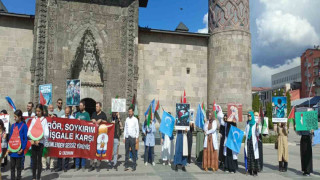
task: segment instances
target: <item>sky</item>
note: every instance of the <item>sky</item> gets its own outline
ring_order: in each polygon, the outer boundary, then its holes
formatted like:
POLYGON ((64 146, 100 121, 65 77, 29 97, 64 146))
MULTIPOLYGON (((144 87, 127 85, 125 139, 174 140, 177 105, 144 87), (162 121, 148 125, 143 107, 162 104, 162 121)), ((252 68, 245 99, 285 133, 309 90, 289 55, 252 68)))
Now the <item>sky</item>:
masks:
MULTIPOLYGON (((319 14, 320 0, 250 0, 250 29, 252 40, 252 86, 271 87, 271 75, 278 72, 300 65, 300 55, 308 48, 312 48, 316 45, 320 45, 320 31, 319 14)), ((208 24, 207 16, 208 8, 208 0, 149 0, 148 7, 139 9, 139 26, 144 27, 148 27, 153 29, 174 30, 181 21, 189 28, 190 32, 206 33, 208 24)), ((2 0, 9 12, 28 14, 35 14, 35 0, 2 0)))

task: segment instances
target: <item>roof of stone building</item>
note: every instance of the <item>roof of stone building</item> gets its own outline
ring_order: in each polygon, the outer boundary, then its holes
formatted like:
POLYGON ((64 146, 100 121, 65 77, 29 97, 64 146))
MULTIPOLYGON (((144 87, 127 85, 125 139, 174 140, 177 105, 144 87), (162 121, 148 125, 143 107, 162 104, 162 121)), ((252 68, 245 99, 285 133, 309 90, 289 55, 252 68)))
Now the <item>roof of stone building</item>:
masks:
POLYGON ((1 0, 0 1, 0 12, 8 12, 6 8, 2 2, 1 0))
POLYGON ((188 33, 189 29, 184 23, 180 22, 178 26, 177 26, 175 31, 187 31, 188 33))
POLYGON ((168 34, 177 35, 189 36, 200 37, 209 38, 210 34, 206 33, 197 33, 185 31, 177 31, 165 30, 157 29, 153 29, 146 27, 139 27, 139 31, 143 32, 158 33, 168 34))

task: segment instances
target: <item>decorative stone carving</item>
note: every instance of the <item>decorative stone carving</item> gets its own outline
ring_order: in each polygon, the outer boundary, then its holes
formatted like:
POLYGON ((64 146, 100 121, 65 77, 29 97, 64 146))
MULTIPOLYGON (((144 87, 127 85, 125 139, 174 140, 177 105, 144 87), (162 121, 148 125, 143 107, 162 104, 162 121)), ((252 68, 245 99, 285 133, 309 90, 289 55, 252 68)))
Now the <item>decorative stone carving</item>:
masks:
POLYGON ((209 0, 209 32, 212 33, 218 31, 220 31, 234 29, 249 31, 249 0, 209 0))

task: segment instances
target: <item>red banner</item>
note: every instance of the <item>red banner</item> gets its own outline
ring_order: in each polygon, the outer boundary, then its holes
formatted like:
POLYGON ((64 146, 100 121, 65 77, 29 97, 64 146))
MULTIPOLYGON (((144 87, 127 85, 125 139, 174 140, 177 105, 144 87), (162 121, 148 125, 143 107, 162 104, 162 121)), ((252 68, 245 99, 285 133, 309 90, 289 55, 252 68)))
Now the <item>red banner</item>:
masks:
POLYGON ((53 118, 47 117, 48 124, 49 130, 49 137, 44 145, 49 149, 48 156, 52 157, 65 158, 78 157, 90 159, 105 159, 110 160, 112 159, 113 149, 114 124, 106 123, 102 123, 98 126, 89 121, 73 119, 61 118, 53 118))

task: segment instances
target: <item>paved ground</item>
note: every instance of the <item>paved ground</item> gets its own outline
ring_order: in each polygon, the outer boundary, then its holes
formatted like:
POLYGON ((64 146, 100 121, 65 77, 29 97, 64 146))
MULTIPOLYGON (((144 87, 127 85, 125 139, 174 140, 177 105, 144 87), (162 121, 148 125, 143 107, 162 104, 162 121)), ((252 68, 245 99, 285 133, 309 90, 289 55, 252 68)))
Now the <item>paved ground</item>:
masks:
MULTIPOLYGON (((137 179, 141 180, 146 179, 150 179, 154 180, 161 179, 202 179, 206 178, 215 179, 252 179, 253 177, 245 175, 244 163, 243 158, 243 153, 239 155, 239 171, 235 174, 230 174, 220 170, 214 173, 212 172, 205 172, 197 165, 193 163, 187 166, 187 172, 183 172, 180 170, 177 172, 173 171, 171 167, 162 165, 159 160, 161 148, 160 146, 156 146, 155 151, 156 167, 149 164, 146 168, 143 163, 143 150, 139 150, 139 157, 137 171, 133 172, 124 172, 123 161, 124 163, 124 145, 121 143, 120 150, 120 165, 117 172, 113 169, 109 170, 106 169, 108 163, 103 163, 101 171, 98 174, 96 171, 88 172, 79 171, 75 173, 73 169, 67 172, 53 173, 47 171, 43 173, 42 179, 45 180, 57 179, 62 180, 71 180, 69 179, 77 180, 114 179, 120 180, 121 179, 132 180, 137 179)), ((263 172, 259 173, 258 179, 320 179, 320 145, 314 146, 313 149, 313 159, 314 173, 309 177, 302 176, 301 169, 299 146, 300 138, 291 130, 289 137, 289 165, 288 172, 284 173, 278 172, 277 152, 274 148, 274 144, 264 144, 264 167, 263 172)), ((23 171, 22 175, 25 180, 33 179, 31 171, 28 167, 30 160, 27 156, 26 161, 27 169, 23 171)), ((10 179, 10 171, 8 170, 2 174, 2 179, 10 179)))

